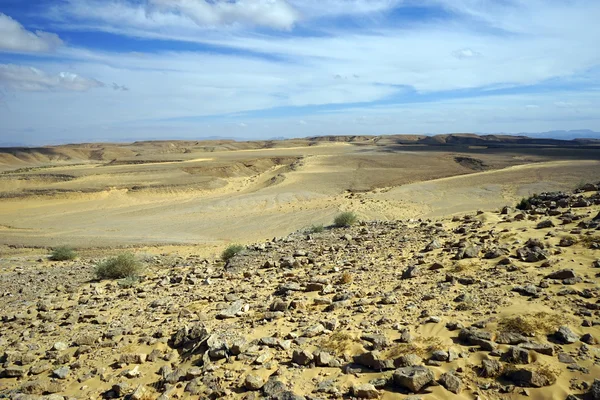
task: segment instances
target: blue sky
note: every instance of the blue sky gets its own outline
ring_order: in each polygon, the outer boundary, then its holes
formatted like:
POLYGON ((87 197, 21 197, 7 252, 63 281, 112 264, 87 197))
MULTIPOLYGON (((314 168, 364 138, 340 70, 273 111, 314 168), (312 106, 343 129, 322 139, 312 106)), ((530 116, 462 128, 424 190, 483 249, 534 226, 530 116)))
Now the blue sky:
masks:
POLYGON ((466 132, 511 133, 577 129, 600 130, 600 4, 595 0, 123 0, 0 0, 0 142, 32 144, 162 138, 198 138, 216 136, 243 138, 296 137, 329 134, 370 134, 466 132))

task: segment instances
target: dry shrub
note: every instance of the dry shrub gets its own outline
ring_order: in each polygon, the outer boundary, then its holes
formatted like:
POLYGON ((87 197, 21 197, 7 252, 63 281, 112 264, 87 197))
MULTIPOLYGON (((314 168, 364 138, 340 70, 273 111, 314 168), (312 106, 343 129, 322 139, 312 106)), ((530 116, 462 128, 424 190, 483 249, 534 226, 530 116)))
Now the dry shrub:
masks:
POLYGON ((107 259, 96 266, 95 274, 98 279, 119 279, 139 277, 143 270, 143 266, 132 253, 124 253, 115 257, 107 259))
POLYGON ((323 350, 327 351, 336 355, 340 356, 350 349, 356 341, 353 336, 345 333, 339 332, 335 332, 328 337, 320 342, 319 347, 323 350))
POLYGON ((549 364, 544 363, 534 364, 534 371, 543 376, 550 382, 550 385, 553 385, 562 371, 558 368, 549 364))
POLYGON ((463 272, 473 271, 479 268, 480 266, 477 262, 473 261, 469 261, 467 262, 455 262, 452 267, 451 271, 456 273, 463 272))
POLYGON ((537 312, 537 313, 518 315, 501 318, 498 323, 498 327, 499 331, 503 331, 517 333, 528 336, 532 336, 536 334, 550 334, 556 331, 561 326, 565 324, 565 317, 561 315, 544 312, 537 312))
POLYGON ((394 346, 388 350, 387 355, 388 359, 394 359, 406 355, 411 354, 415 354, 422 357, 426 354, 425 350, 421 347, 414 344, 401 343, 394 346))
POLYGON ((353 282, 354 278, 352 274, 346 271, 341 276, 338 282, 340 284, 349 284, 353 282))
POLYGON ((585 236, 581 236, 579 240, 579 244, 580 243, 587 248, 591 248, 593 244, 600 244, 600 237, 593 235, 587 235, 585 236))
POLYGON ((403 343, 393 346, 387 353, 388 358, 394 359, 404 355, 415 354, 422 358, 437 350, 445 350, 447 347, 439 337, 431 336, 430 337, 420 338, 416 339, 414 343, 403 343))

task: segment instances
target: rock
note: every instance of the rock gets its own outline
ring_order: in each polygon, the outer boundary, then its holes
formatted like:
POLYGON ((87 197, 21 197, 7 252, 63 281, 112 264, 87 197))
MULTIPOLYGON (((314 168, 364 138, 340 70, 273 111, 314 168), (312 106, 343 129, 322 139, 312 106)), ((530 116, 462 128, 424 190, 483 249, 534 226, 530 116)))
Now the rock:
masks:
POLYGON ((438 361, 447 361, 449 356, 447 351, 441 350, 435 350, 437 351, 433 351, 431 358, 432 359, 438 361))
POLYGON ((594 345, 598 344, 598 342, 591 334, 587 333, 586 333, 579 339, 583 342, 590 345, 594 345))
POLYGON ((575 359, 570 355, 566 353, 562 352, 558 354, 558 358, 559 362, 567 364, 570 364, 575 363, 575 359))
POLYGON ((234 302, 227 308, 218 313, 216 317, 218 319, 228 319, 238 317, 248 310, 248 306, 244 304, 244 300, 238 300, 234 302))
POLYGON ((422 358, 415 354, 410 353, 412 354, 409 354, 403 355, 394 360, 394 366, 397 367, 406 367, 417 366, 422 364, 422 358))
POLYGON ((387 338, 383 335, 361 335, 361 339, 371 343, 374 350, 381 350, 389 346, 389 342, 387 338))
POLYGON ((531 350, 541 354, 552 356, 554 355, 554 349, 551 345, 532 342, 527 342, 525 343, 519 344, 519 347, 529 350, 531 350))
POLYGON ((459 394, 462 390, 462 383, 459 377, 451 373, 443 373, 438 380, 441 385, 449 391, 455 394, 459 394))
POLYGON ((395 369, 394 360, 387 360, 383 359, 381 354, 376 350, 369 352, 358 355, 353 358, 355 363, 377 371, 390 370, 395 369))
POLYGON ((314 358, 313 354, 306 350, 294 350, 292 357, 292 362, 297 364, 300 365, 305 366, 311 363, 314 359, 314 358))
POLYGON ((379 398, 379 392, 374 385, 367 383, 363 384, 355 385, 352 388, 352 395, 360 399, 375 399, 379 398))
POLYGON ((406 367, 395 370, 393 374, 393 380, 394 384, 400 387, 405 388, 414 393, 418 393, 421 389, 430 384, 434 381, 434 375, 432 371, 425 367, 421 366, 414 366, 412 367, 406 367))
POLYGON ((471 327, 471 328, 462 328, 459 334, 459 339, 465 343, 475 346, 480 346, 484 350, 490 351, 495 350, 496 346, 492 341, 492 334, 488 332, 471 327))
POLYGON ((270 310, 273 311, 280 311, 282 312, 287 310, 289 306, 289 303, 281 299, 277 299, 273 301, 273 302, 270 306, 270 310))
POLYGON ((15 366, 9 366, 4 369, 0 375, 0 376, 8 378, 19 378, 23 377, 27 374, 27 370, 21 367, 15 366))
POLYGON ((407 267, 402 274, 401 279, 409 279, 414 278, 421 275, 421 269, 417 266, 415 265, 407 267))
POLYGON ((191 326, 187 326, 179 330, 171 337, 170 342, 173 348, 178 349, 182 349, 187 352, 193 352, 205 343, 210 336, 204 325, 198 323, 191 326))
POLYGON ((146 361, 147 355, 143 353, 125 353, 127 354, 122 354, 119 359, 119 363, 124 364, 142 364, 146 361))
POLYGON ((555 227, 555 225, 552 220, 543 220, 536 225, 536 229, 542 229, 555 227))
POLYGON ((459 250, 455 257, 456 260, 475 258, 479 257, 480 247, 471 245, 466 247, 459 250))
POLYGON ((70 372, 70 368, 67 366, 63 366, 53 371, 53 376, 54 376, 59 379, 66 379, 70 372))
POLYGON ((530 356, 529 351, 521 347, 510 346, 508 351, 503 354, 501 358, 502 361, 507 362, 513 364, 529 364, 531 360, 530 361, 530 356))
POLYGON ((435 239, 429 243, 425 248, 426 253, 427 252, 430 252, 437 249, 440 249, 442 246, 437 239, 435 239))
POLYGON ((488 378, 494 378, 500 376, 502 373, 503 368, 501 363, 496 360, 487 359, 482 361, 481 370, 481 376, 488 378))
POLYGON ((553 337, 559 342, 563 344, 571 344, 576 342, 579 340, 579 336, 574 333, 566 326, 562 326, 554 333, 553 337))
POLYGON ((244 382, 244 386, 249 390, 258 390, 262 388, 265 384, 266 383, 264 379, 260 376, 252 373, 247 375, 244 382))
POLYGON ((600 400, 600 379, 595 379, 592 385, 591 386, 589 393, 588 393, 592 400, 600 400))
POLYGON ((500 332, 496 337, 495 342, 499 344, 505 344, 516 345, 522 343, 528 342, 528 338, 520 334, 512 332, 500 332))
POLYGON ((510 370, 505 374, 505 378, 509 380, 518 386, 523 387, 533 387, 538 388, 551 385, 553 382, 550 381, 549 377, 544 374, 540 374, 539 372, 525 369, 517 369, 515 370, 510 370))
POLYGON ((560 280, 575 278, 576 276, 575 272, 571 269, 564 269, 557 271, 550 274, 546 276, 547 279, 560 280))
POLYGON ((138 385, 134 392, 130 395, 130 399, 133 400, 142 400, 148 397, 146 397, 149 393, 148 389, 143 385, 138 385))
POLYGON ((53 350, 62 351, 66 350, 69 347, 67 343, 63 342, 57 342, 52 346, 53 350))

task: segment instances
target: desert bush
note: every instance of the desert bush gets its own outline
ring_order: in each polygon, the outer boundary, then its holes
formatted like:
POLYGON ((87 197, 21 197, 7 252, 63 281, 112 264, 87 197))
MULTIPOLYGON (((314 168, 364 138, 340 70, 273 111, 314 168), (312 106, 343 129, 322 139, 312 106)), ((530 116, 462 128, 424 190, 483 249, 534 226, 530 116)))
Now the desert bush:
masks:
POLYGON ((132 253, 124 253, 114 257, 113 257, 99 263, 96 267, 96 277, 99 279, 115 279, 136 278, 142 273, 142 265, 132 253))
POLYGON ((245 249, 244 246, 238 244, 234 244, 229 246, 223 251, 221 255, 221 259, 226 262, 232 258, 237 254, 241 252, 245 249))
POLYGON ((327 338, 322 340, 319 344, 319 349, 330 352, 338 356, 343 355, 346 351, 350 350, 357 341, 350 335, 345 333, 339 332, 335 332, 327 338))
POLYGON ((345 271, 341 276, 338 282, 340 284, 347 284, 352 283, 354 279, 353 275, 349 272, 345 271))
POLYGON ((324 227, 323 224, 319 224, 317 225, 313 225, 307 230, 311 233, 321 233, 324 231, 324 227))
POLYGON ((529 209, 531 205, 530 200, 530 198, 522 198, 521 200, 516 206, 517 209, 522 210, 524 211, 529 209))
POLYGON ((564 316, 557 314, 552 314, 545 312, 539 312, 535 313, 504 317, 499 320, 498 325, 499 331, 518 333, 527 336, 533 336, 537 334, 549 334, 555 332, 560 326, 565 324, 566 320, 564 316))
POLYGON ((351 226, 357 222, 357 217, 355 213, 351 212, 344 212, 337 215, 334 220, 334 225, 337 227, 347 227, 351 226))
POLYGON ((76 258, 77 257, 77 253, 70 247, 66 246, 61 246, 54 249, 53 250, 50 256, 50 259, 54 261, 61 261, 72 260, 76 258))

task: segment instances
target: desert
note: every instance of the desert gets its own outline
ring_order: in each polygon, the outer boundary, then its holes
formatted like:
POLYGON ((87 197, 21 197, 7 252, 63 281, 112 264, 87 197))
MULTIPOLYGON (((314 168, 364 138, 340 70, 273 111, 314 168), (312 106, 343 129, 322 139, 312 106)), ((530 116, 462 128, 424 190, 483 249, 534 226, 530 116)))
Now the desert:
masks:
POLYGON ((77 144, 0 150, 0 264, 1 268, 0 397, 15 399, 236 399, 404 399, 557 399, 600 398, 600 234, 600 142, 593 139, 577 141, 493 135, 454 134, 450 135, 329 136, 300 139, 239 142, 228 140, 77 144))

